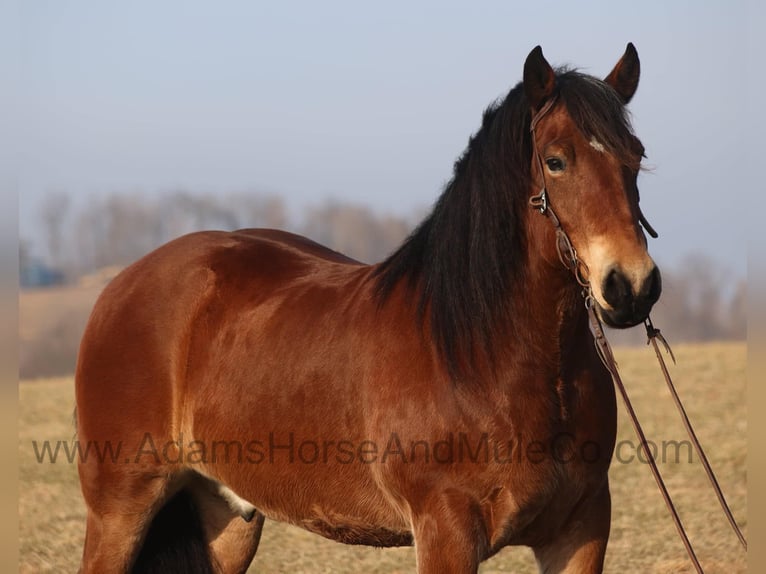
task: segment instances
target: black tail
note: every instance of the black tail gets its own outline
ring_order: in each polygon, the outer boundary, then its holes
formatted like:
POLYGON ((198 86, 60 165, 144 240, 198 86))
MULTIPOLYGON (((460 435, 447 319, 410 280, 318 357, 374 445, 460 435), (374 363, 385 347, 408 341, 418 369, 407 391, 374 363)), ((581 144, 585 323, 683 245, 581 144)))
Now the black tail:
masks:
POLYGON ((214 574, 212 559, 208 551, 198 510, 190 494, 182 490, 167 502, 153 520, 133 570, 133 574, 214 574))

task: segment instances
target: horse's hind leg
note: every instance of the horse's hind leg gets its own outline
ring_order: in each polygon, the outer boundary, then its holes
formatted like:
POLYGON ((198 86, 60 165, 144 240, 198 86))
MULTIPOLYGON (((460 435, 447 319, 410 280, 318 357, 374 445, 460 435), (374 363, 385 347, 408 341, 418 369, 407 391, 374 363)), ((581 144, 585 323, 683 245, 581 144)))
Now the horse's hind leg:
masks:
POLYGON ((593 574, 602 573, 606 548, 610 530, 611 506, 608 482, 592 496, 582 501, 582 505, 572 515, 561 533, 552 543, 534 549, 541 573, 546 574, 573 573, 593 574))
POLYGON ((130 473, 121 474, 115 473, 110 481, 103 480, 104 476, 100 475, 98 481, 88 481, 88 469, 80 469, 83 477, 83 494, 88 508, 87 515, 85 543, 80 570, 80 574, 121 574, 127 572, 136 558, 153 516, 166 498, 170 481, 166 476, 149 477, 130 473))

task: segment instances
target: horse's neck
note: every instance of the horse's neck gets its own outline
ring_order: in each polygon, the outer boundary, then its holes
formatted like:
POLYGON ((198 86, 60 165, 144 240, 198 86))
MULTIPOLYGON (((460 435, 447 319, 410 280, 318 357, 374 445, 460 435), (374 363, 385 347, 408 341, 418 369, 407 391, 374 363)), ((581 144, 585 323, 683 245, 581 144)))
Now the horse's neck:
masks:
POLYGON ((588 322, 580 287, 571 274, 552 253, 551 245, 555 240, 552 224, 545 218, 531 211, 528 215, 528 246, 523 285, 515 295, 512 302, 514 347, 531 350, 533 354, 530 363, 538 372, 561 373, 563 363, 589 359, 589 354, 582 352, 589 339, 588 322))
POLYGON ((559 272, 548 279, 539 276, 530 280, 523 296, 514 301, 515 317, 520 320, 513 332, 519 343, 525 343, 545 354, 551 356, 558 353, 561 346, 565 346, 582 335, 584 326, 587 331, 587 324, 585 315, 580 308, 584 309, 583 300, 578 294, 579 289, 570 277, 566 277, 566 281, 562 281, 559 272))
POLYGON ((503 349, 490 394, 493 407, 509 418, 521 434, 530 432, 535 436, 550 429, 546 425, 567 421, 574 409, 572 387, 590 367, 593 358, 587 316, 579 290, 573 278, 547 263, 545 269, 529 269, 528 280, 524 282, 523 292, 515 294, 511 307, 513 325, 509 332, 510 339, 503 349))

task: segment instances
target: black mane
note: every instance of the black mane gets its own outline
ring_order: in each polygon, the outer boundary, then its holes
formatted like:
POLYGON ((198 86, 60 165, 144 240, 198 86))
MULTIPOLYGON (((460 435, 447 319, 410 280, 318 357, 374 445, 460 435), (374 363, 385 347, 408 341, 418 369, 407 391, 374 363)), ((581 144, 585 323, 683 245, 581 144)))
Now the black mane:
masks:
MULTIPOLYGON (((492 104, 484 113, 481 128, 470 139, 466 150, 455 163, 453 175, 430 214, 414 231, 405 242, 376 269, 376 296, 382 305, 399 283, 404 282, 410 293, 416 295, 419 321, 430 321, 431 335, 451 374, 456 377, 461 371, 461 365, 475 365, 475 349, 483 349, 490 362, 494 356, 493 342, 510 323, 509 310, 512 292, 523 276, 523 256, 527 248, 521 226, 522 210, 529 210, 527 203, 531 187, 530 170, 532 151, 530 128, 531 115, 522 84, 517 84, 502 102, 492 104)), ((635 157, 635 142, 624 105, 616 92, 602 81, 574 70, 560 69, 556 73, 559 98, 578 127, 586 137, 595 137, 610 152, 627 164, 635 157)))

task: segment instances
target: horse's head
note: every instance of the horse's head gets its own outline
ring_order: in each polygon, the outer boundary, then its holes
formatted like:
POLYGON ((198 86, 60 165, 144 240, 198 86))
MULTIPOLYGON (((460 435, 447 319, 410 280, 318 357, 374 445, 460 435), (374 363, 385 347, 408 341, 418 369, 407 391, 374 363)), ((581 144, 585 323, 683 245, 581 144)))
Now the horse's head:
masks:
MULTIPOLYGON (((533 115, 538 114, 555 97, 555 102, 540 118, 533 133, 534 143, 540 159, 533 153, 531 168, 536 189, 544 181, 551 206, 585 266, 583 273, 590 283, 599 316, 611 327, 628 327, 639 323, 646 318, 661 292, 660 272, 648 253, 646 239, 640 224, 642 218, 638 203, 637 177, 644 150, 642 144, 632 132, 625 108, 637 89, 640 66, 635 48, 629 44, 624 55, 604 81, 574 72, 552 70, 538 46, 528 56, 524 70, 524 91, 533 115)), ((555 259, 554 243, 549 241, 547 257, 555 259)))

